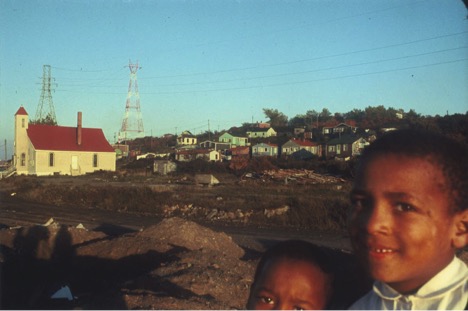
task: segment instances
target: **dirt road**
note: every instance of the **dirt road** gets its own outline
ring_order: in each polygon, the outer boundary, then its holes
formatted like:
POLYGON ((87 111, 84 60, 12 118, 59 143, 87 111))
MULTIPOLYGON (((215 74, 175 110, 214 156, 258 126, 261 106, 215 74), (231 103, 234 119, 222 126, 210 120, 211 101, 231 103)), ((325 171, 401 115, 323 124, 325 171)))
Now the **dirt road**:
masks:
MULTIPOLYGON (((2 192, 0 198, 0 227, 7 227, 24 226, 38 224, 45 224, 51 217, 56 222, 69 226, 76 226, 80 223, 89 230, 101 231, 109 235, 117 235, 130 232, 138 231, 161 222, 162 218, 148 215, 135 214, 124 212, 118 212, 92 208, 54 206, 28 202, 20 200, 10 193, 2 192)), ((241 246, 263 251, 264 244, 268 245, 277 240, 290 239, 304 239, 320 245, 343 250, 347 252, 351 250, 347 234, 317 232, 309 231, 307 232, 275 227, 263 227, 243 225, 235 225, 212 221, 204 221, 199 224, 217 231, 224 232, 231 236, 241 246)))

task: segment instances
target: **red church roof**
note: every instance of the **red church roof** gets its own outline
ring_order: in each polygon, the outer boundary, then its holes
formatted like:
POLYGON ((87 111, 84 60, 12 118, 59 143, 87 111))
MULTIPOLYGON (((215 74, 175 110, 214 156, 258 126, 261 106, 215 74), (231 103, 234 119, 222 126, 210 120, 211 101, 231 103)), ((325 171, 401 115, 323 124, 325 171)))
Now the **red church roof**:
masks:
MULTIPOLYGON (((115 152, 114 150, 105 137, 102 129, 88 128, 82 128, 81 145, 77 145, 77 127, 70 127, 46 125, 29 124, 27 131, 28 136, 32 144, 36 150, 72 151, 97 152, 115 152)), ((21 107, 18 112, 23 108, 21 107)))
POLYGON ((21 106, 16 113, 15 116, 18 115, 28 115, 26 111, 23 106, 21 106))

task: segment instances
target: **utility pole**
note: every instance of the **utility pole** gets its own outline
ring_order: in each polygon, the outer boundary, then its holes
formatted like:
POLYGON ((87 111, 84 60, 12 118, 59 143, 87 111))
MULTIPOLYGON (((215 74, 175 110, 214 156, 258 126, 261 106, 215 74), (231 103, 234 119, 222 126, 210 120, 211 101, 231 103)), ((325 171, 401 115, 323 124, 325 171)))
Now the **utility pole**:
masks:
POLYGON ((130 77, 127 96, 126 103, 125 112, 120 131, 119 136, 119 140, 126 140, 132 138, 141 137, 144 133, 142 115, 141 117, 140 100, 137 79, 137 71, 142 68, 138 66, 138 61, 136 64, 132 64, 129 60, 130 77))

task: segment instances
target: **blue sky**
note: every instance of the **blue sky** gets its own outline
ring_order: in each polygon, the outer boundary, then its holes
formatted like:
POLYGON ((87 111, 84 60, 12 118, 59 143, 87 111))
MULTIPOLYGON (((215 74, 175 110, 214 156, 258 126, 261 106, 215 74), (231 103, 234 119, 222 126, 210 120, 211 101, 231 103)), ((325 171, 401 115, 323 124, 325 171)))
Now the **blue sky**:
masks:
POLYGON ((468 12, 461 0, 240 0, 193 1, 171 0, 48 0, 40 1, 2 0, 0 6, 0 146, 6 138, 9 146, 13 144, 14 114, 22 104, 33 118, 39 105, 43 65, 50 65, 56 86, 52 96, 59 125, 75 126, 77 111, 83 112, 83 126, 102 128, 111 143, 120 129, 124 115, 130 74, 129 60, 140 65, 137 76, 145 134, 155 136, 189 130, 196 134, 209 130, 220 130, 252 121, 265 121, 263 108, 277 109, 290 118, 313 109, 327 108, 333 113, 379 105, 410 110, 426 115, 465 113, 468 109, 468 12))

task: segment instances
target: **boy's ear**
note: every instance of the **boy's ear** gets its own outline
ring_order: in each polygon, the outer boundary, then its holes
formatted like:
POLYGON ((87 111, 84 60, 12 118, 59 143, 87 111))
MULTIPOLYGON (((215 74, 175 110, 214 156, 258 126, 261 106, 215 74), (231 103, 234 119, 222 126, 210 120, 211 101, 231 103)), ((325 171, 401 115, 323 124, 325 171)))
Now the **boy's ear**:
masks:
POLYGON ((459 249, 465 247, 468 243, 468 210, 463 210, 465 211, 460 212, 455 215, 455 230, 454 234, 452 238, 452 243, 454 248, 459 249))

